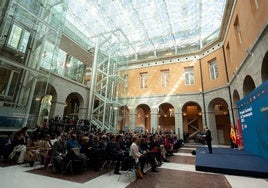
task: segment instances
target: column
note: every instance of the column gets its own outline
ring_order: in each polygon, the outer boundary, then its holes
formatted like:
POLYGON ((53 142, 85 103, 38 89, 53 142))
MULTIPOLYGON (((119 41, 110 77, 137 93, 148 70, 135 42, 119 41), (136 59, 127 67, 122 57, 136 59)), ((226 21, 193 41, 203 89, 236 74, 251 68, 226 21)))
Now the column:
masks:
POLYGON ((212 143, 214 144, 218 144, 218 138, 216 122, 215 114, 214 110, 212 113, 212 111, 208 111, 207 114, 207 125, 205 126, 209 126, 207 127, 211 130, 212 138, 212 143))
POLYGON ((179 113, 177 112, 174 113, 175 121, 175 133, 179 136, 177 137, 183 139, 183 121, 182 114, 180 111, 179 113))
POLYGON ((151 132, 154 133, 157 131, 158 131, 159 120, 158 115, 158 108, 152 108, 151 113, 151 132))
POLYGON ((136 116, 137 118, 136 110, 134 109, 129 109, 129 130, 131 131, 135 130, 136 126, 136 116))
POLYGON ((56 116, 63 117, 65 105, 65 101, 63 102, 56 101, 54 104, 55 104, 54 118, 56 116))

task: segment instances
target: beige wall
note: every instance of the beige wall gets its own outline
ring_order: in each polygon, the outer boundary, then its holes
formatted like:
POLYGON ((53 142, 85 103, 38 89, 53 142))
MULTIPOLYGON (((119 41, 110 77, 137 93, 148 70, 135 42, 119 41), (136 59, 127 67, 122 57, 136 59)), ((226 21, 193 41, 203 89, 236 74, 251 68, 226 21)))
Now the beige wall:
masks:
POLYGON ((128 70, 128 89, 127 96, 140 96, 161 95, 167 95, 172 94, 170 95, 181 93, 186 93, 199 92, 201 89, 201 81, 199 71, 200 73, 199 60, 183 62, 174 63, 166 65, 161 65, 150 67, 141 68, 128 70), (195 85, 185 85, 184 78, 184 67, 193 67, 195 74, 195 85), (161 85, 161 70, 166 70, 169 69, 169 84, 166 88, 161 85), (144 73, 146 72, 148 76, 147 83, 147 88, 141 89, 140 86, 140 73, 144 73))
POLYGON ((258 10, 255 7, 254 0, 238 0, 227 32, 227 36, 224 42, 224 48, 226 52, 226 57, 228 72, 230 79, 234 76, 234 72, 240 67, 243 60, 247 54, 245 49, 249 48, 251 49, 253 44, 263 28, 267 23, 268 17, 268 13, 267 9, 268 5, 268 0, 258 0, 259 6, 258 10), (236 28, 234 25, 236 17, 238 19, 240 27, 242 41, 240 44, 237 34, 236 28), (229 50, 226 48, 229 43, 229 50), (230 59, 228 54, 230 51, 230 59))
POLYGON ((202 91, 201 78, 200 64, 201 62, 203 80, 204 86, 204 91, 211 90, 211 89, 220 87, 225 85, 227 81, 225 64, 224 61, 223 49, 221 48, 217 50, 198 60, 187 61, 163 65, 154 66, 128 70, 128 96, 137 96, 160 95, 166 95, 170 94, 172 95, 176 94, 189 93, 197 93, 202 91), (195 85, 185 85, 184 76, 184 68, 193 66, 195 77, 195 85), (210 80, 209 61, 216 59, 218 66, 219 77, 214 80, 210 80), (166 70, 164 69, 169 69, 170 78, 170 82, 168 87, 161 87, 161 70, 166 70), (148 75, 147 88, 143 89, 140 88, 140 73, 144 73, 145 71, 148 75))
POLYGON ((201 59, 202 71, 203 79, 204 91, 206 91, 226 85, 227 81, 226 74, 226 70, 225 65, 223 52, 222 48, 219 49, 209 54, 203 58, 201 59), (210 77, 209 62, 215 58, 218 65, 218 78, 216 79, 211 80, 210 77))
MULTIPOLYGON (((236 7, 233 12, 229 26, 226 33, 226 37, 223 43, 223 47, 213 51, 207 55, 200 57, 199 53, 195 54, 201 58, 191 61, 183 61, 161 65, 137 68, 128 70, 127 97, 132 97, 166 95, 182 94, 197 93, 202 91, 200 67, 201 62, 202 72, 204 92, 212 90, 216 88, 225 87, 228 81, 232 79, 235 71, 240 67, 242 62, 247 57, 246 49, 251 48, 256 39, 261 32, 268 19, 268 10, 263 7, 268 7, 268 1, 264 0, 258 0, 259 5, 259 9, 254 9, 255 5, 253 0, 237 0, 236 7), (184 80, 184 68, 190 66, 194 66, 195 81, 195 85, 185 85, 184 80), (219 78, 212 80, 210 78, 209 65, 209 61, 216 58, 218 65, 219 78), (168 87, 161 87, 161 70, 163 70, 167 68, 170 72, 170 82, 168 87), (144 72, 148 73, 147 88, 143 89, 140 88, 140 73, 144 72), (240 44, 235 25, 236 17, 238 21, 241 31, 242 42, 240 44), (228 79, 226 73, 226 68, 228 73, 228 79)), ((143 64, 147 64, 143 62, 143 64)))

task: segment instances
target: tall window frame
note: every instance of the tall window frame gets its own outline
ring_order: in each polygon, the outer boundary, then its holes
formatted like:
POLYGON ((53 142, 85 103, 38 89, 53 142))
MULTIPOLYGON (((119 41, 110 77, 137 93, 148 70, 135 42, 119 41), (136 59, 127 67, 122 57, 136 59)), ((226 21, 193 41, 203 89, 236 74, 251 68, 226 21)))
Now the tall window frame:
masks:
POLYGON ((259 8, 259 2, 258 1, 260 0, 250 0, 250 1, 251 8, 253 15, 257 15, 256 14, 259 8))
POLYGON ((216 60, 216 58, 210 61, 209 62, 210 79, 213 80, 217 79, 219 76, 218 68, 218 64, 216 60))
POLYGON ((147 78, 148 80, 147 76, 148 78, 148 73, 147 72, 143 72, 141 73, 140 74, 140 88, 143 89, 147 88, 147 78))
POLYGON ((227 58, 231 65, 233 63, 231 51, 230 43, 228 42, 226 46, 226 50, 227 58))
POLYGON ((194 68, 195 67, 190 66, 192 67, 185 67, 184 70, 185 84, 186 85, 194 85, 195 83, 194 68))
POLYGON ((1 81, 0 82, 0 96, 6 98, 11 98, 15 96, 16 87, 18 86, 19 80, 19 76, 20 72, 17 70, 12 69, 0 64, 0 73, 2 77, 1 81))
POLYGON ((169 69, 165 69, 160 71, 161 73, 161 79, 160 77, 161 81, 161 86, 164 87, 168 87, 169 83, 169 69))
POLYGON ((241 28, 240 25, 238 15, 237 15, 235 19, 234 26, 236 32, 236 36, 239 44, 243 43, 242 42, 241 28))
POLYGON ((26 51, 26 50, 30 36, 30 32, 27 32, 29 31, 23 29, 23 28, 18 26, 18 25, 13 24, 12 27, 11 32, 9 36, 7 45, 10 47, 15 49, 19 51, 20 52, 25 53, 26 51))

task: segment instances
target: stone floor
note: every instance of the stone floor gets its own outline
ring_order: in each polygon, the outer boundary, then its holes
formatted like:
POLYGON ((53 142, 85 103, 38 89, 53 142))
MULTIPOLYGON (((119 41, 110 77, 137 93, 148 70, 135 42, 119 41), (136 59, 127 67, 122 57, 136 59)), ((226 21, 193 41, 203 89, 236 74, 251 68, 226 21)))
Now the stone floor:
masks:
POLYGON ((13 188, 48 188, 90 188, 121 188, 125 187, 130 188, 161 188, 187 187, 196 188, 204 188, 208 187, 211 188, 215 187, 220 188, 227 188, 231 187, 236 188, 268 188, 268 183, 267 179, 262 179, 239 176, 234 176, 222 174, 207 173, 195 171, 195 157, 190 152, 195 149, 196 145, 194 144, 187 144, 182 148, 173 156, 169 158, 170 162, 162 164, 158 169, 159 173, 153 173, 148 170, 147 174, 145 175, 143 179, 136 180, 134 173, 128 173, 122 172, 121 176, 110 173, 106 173, 88 181, 83 181, 83 183, 76 182, 69 180, 35 174, 27 172, 28 171, 38 167, 38 165, 32 167, 28 167, 21 165, 15 165, 4 167, 0 167, 0 187, 13 188))

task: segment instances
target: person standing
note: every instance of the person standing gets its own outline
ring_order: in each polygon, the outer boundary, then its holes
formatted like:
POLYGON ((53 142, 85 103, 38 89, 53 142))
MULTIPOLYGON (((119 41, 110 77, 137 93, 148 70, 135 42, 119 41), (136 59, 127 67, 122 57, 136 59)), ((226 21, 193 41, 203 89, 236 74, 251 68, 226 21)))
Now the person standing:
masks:
POLYGON ((212 153, 212 143, 211 145, 212 139, 211 132, 208 128, 207 126, 205 129, 205 139, 207 143, 208 147, 209 153, 212 153))

